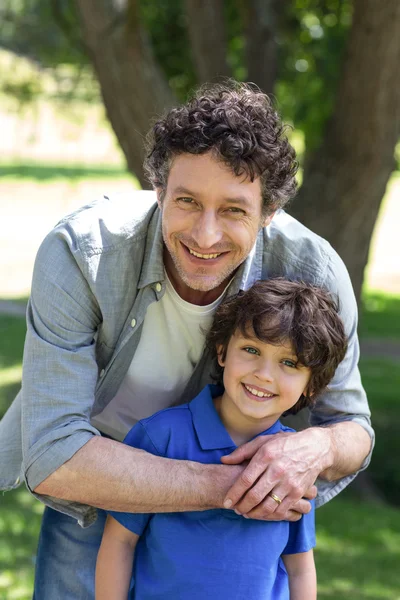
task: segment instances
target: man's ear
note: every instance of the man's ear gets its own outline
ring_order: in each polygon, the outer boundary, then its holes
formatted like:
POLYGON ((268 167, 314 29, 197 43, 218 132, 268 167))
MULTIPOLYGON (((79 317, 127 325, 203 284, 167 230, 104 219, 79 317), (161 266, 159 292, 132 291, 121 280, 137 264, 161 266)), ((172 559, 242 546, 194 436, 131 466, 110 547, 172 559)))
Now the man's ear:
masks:
POLYGON ((267 227, 271 222, 275 214, 275 210, 274 212, 266 217, 265 218, 262 222, 261 226, 263 227, 267 227))
POLYGON ((216 349, 217 351, 217 359, 219 366, 224 367, 225 365, 225 361, 223 357, 224 353, 224 350, 223 345, 217 345, 216 349))
POLYGON ((160 210, 162 210, 162 203, 164 195, 163 190, 161 187, 157 187, 155 188, 157 199, 157 203, 160 210))

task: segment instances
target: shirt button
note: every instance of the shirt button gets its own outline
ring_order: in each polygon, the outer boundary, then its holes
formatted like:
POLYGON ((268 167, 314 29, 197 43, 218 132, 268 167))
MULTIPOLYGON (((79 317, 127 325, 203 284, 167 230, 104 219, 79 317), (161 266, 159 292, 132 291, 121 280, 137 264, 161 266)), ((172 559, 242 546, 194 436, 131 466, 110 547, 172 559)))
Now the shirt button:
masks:
POLYGON ((14 484, 16 486, 18 486, 20 483, 20 478, 19 475, 14 484))
POLYGON ((105 372, 105 369, 102 369, 100 372, 99 377, 100 375, 100 378, 104 376, 105 372))
POLYGON ((131 323, 131 327, 134 328, 136 325, 136 319, 132 319, 131 323))
POLYGON ((158 282, 155 287, 156 291, 159 292, 162 290, 162 286, 161 283, 158 282))

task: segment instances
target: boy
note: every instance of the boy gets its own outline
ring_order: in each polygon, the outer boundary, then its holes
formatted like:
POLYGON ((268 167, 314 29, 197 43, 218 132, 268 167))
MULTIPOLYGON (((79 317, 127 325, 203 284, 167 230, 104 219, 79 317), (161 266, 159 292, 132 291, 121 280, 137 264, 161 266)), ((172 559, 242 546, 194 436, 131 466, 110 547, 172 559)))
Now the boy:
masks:
MULTIPOLYGON (((257 282, 251 289, 219 305, 206 343, 214 351, 219 379, 224 386, 207 386, 191 403, 167 409, 139 422, 127 435, 125 443, 168 458, 215 463, 237 446, 257 436, 293 431, 281 425, 278 419, 283 414, 295 413, 312 403, 329 382, 346 352, 346 337, 336 306, 326 291, 304 283, 279 279, 257 282)), ((96 575, 96 600, 152 599, 191 600, 219 599, 240 600, 247 597, 257 600, 312 600, 316 598, 316 576, 312 549, 315 543, 313 510, 296 522, 268 522, 246 519, 230 510, 215 509, 201 512, 142 514, 113 513, 108 517, 98 557, 96 575)), ((279 505, 281 500, 272 489, 271 496, 279 505)))

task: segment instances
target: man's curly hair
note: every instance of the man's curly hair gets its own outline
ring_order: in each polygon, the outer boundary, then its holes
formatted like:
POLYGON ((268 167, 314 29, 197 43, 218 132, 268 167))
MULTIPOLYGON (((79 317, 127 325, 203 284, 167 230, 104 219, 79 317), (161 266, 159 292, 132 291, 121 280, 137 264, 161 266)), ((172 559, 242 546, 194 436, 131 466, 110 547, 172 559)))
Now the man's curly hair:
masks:
POLYGON ((147 137, 146 156, 144 167, 149 180, 155 188, 159 188, 165 193, 169 173, 174 157, 184 153, 203 154, 211 151, 238 176, 247 175, 251 181, 260 176, 263 202, 263 215, 265 216, 284 206, 296 193, 296 185, 295 176, 298 165, 295 159, 295 153, 286 136, 286 127, 282 123, 269 98, 255 86, 230 80, 224 84, 205 85, 201 87, 187 103, 172 109, 156 122, 147 137))

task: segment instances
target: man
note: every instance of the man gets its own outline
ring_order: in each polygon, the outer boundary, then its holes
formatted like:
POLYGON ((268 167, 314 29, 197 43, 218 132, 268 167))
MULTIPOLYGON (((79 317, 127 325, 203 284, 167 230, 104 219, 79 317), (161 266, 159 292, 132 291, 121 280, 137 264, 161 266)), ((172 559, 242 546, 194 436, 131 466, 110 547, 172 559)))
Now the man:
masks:
POLYGON ((11 487, 20 471, 29 489, 46 504, 39 545, 34 598, 93 598, 94 567, 105 515, 93 507, 129 512, 166 512, 226 507, 256 519, 296 520, 311 508, 307 499, 315 496, 314 482, 321 477, 317 505, 328 501, 350 482, 354 473, 368 464, 372 433, 367 402, 359 379, 356 305, 345 266, 329 245, 280 210, 295 192, 295 159, 278 117, 265 95, 244 85, 234 84, 201 90, 187 105, 173 109, 154 126, 145 166, 156 193, 139 191, 133 199, 103 199, 64 219, 44 241, 37 256, 29 306, 22 390, 0 425, 2 487, 11 487), (192 399, 210 380, 210 357, 203 350, 205 332, 221 299, 251 286, 257 280, 277 276, 302 279, 327 288, 338 297, 350 347, 329 389, 311 413, 311 429, 252 441, 225 458, 222 466, 164 459, 119 443, 133 424, 159 409, 192 399))

